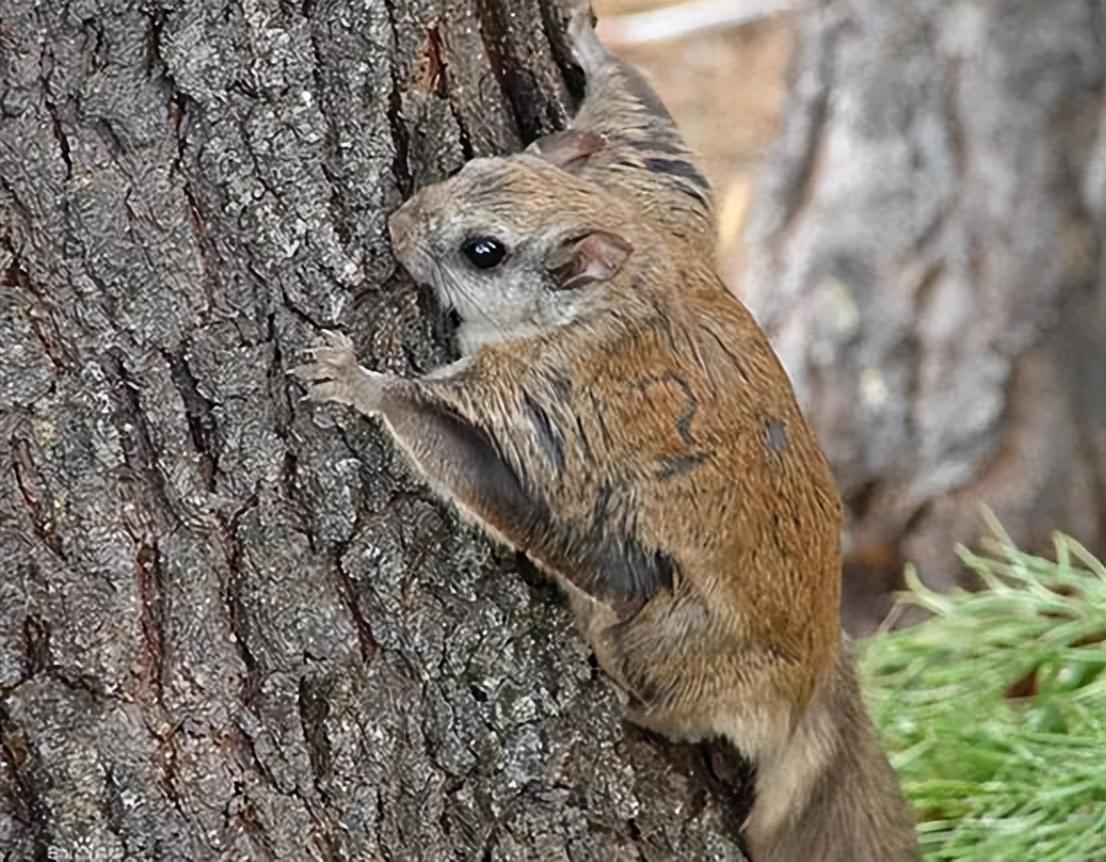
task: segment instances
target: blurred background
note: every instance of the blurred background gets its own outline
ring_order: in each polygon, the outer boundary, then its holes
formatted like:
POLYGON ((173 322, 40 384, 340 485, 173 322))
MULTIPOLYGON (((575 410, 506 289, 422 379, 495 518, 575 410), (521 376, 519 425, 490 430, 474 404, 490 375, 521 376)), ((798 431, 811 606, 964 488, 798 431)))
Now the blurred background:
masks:
POLYGON ((719 229, 719 254, 729 268, 740 266, 742 249, 741 239, 749 202, 749 190, 757 167, 776 136, 787 87, 787 73, 797 37, 792 4, 738 0, 714 0, 693 4, 660 0, 594 0, 593 6, 599 19, 598 31, 605 44, 644 71, 689 140, 701 156, 715 190, 719 229), (727 14, 688 15, 688 9, 722 10, 727 14))
POLYGON ((784 2, 780 0, 594 0, 601 38, 646 73, 703 160, 716 192, 720 271, 765 327, 833 464, 847 510, 845 624, 860 635, 883 622, 907 562, 915 562, 925 582, 939 588, 971 582, 956 556, 957 544, 974 545, 983 530, 981 506, 990 507, 1017 543, 1033 553, 1048 550, 1053 530, 1066 531, 1101 556, 1106 547, 1106 302, 1102 242, 1106 187, 1105 5, 1091 0, 962 0, 784 2))

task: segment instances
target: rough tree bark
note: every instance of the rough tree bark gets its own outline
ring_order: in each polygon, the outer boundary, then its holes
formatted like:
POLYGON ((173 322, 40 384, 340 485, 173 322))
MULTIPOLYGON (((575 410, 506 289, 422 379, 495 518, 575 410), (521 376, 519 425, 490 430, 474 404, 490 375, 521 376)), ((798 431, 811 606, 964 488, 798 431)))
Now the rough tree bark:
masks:
POLYGON ((928 580, 945 587, 956 577, 954 543, 974 541, 980 531, 979 503, 989 504, 1016 538, 1032 548, 1048 544, 1049 530, 1064 529, 1101 552, 1106 544, 1106 291, 1103 279, 1106 8, 1100 0, 915 0, 830 0, 799 16, 802 40, 781 130, 753 208, 743 293, 765 324, 829 453, 850 513, 846 586, 850 591, 884 593, 905 560, 915 560, 928 580))
POLYGON ((697 754, 662 745, 623 726, 612 689, 598 676, 557 597, 522 565, 464 529, 412 480, 370 424, 301 406, 284 373, 325 324, 350 330, 371 365, 412 373, 446 358, 415 288, 395 268, 385 236, 385 215, 413 189, 447 175, 472 155, 508 151, 564 122, 566 100, 556 10, 535 0, 230 0, 204 3, 3 0, 0 10, 0 735, 0 847, 4 859, 53 858, 507 859, 738 858, 726 814, 694 768, 697 754))

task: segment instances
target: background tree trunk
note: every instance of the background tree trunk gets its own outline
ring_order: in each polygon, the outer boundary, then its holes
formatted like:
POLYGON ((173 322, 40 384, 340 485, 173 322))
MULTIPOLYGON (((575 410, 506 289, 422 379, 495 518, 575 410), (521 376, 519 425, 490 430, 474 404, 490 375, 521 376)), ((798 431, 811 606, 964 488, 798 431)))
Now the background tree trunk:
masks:
MULTIPOLYGON (((956 542, 972 542, 981 531, 979 504, 989 504, 1023 547, 1047 546, 1051 529, 1063 529, 1102 553, 1106 545, 1106 290, 1102 277, 1106 146, 1104 9, 1101 0, 915 0, 830 0, 799 16, 802 37, 781 132, 753 204, 742 292, 769 332, 834 465, 850 516, 846 589, 883 596, 905 560, 916 560, 928 581, 947 587, 959 571, 953 552, 956 542)), ((853 595, 854 628, 879 617, 861 596, 853 595)))
POLYGON ((302 406, 284 374, 324 325, 351 331, 370 365, 415 374, 446 358, 414 288, 395 268, 385 236, 385 216, 413 189, 447 175, 470 156, 510 150, 564 122, 566 94, 550 43, 559 44, 556 9, 516 0, 250 0, 189 4, 4 0, 0 25, 0 431, 0 846, 4 858, 568 859, 737 857, 722 807, 706 794, 693 753, 656 743, 622 725, 617 704, 550 588, 456 523, 406 471, 371 424, 302 406))

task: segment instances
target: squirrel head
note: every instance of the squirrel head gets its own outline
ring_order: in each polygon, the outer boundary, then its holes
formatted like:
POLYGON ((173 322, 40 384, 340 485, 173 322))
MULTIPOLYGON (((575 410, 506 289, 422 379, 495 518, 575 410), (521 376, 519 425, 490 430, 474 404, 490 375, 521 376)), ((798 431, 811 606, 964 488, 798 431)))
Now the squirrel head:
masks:
POLYGON ((486 158, 470 161, 456 176, 423 189, 389 217, 389 228, 396 257, 417 281, 432 286, 442 306, 456 311, 462 321, 457 337, 462 353, 472 353, 483 344, 533 336, 567 324, 607 305, 612 287, 636 251, 628 229, 635 221, 625 205, 596 185, 577 178, 550 161, 531 154, 522 154, 504 158, 486 158))

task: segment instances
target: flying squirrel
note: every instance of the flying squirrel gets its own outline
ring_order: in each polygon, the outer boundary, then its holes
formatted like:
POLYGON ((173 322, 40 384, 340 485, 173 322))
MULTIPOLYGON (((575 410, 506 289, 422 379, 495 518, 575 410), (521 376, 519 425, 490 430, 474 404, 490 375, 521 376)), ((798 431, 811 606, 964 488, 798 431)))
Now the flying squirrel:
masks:
POLYGON ((512 156, 474 159, 448 180, 423 188, 389 218, 395 255, 415 279, 434 288, 441 305, 458 313, 461 359, 414 380, 361 368, 348 337, 329 331, 310 362, 293 370, 316 402, 338 402, 379 420, 428 486, 491 536, 524 554, 565 589, 578 623, 602 668, 624 695, 630 720, 676 740, 727 739, 755 768, 755 800, 742 829, 752 862, 903 862, 918 859, 912 821, 862 701, 839 624, 841 505, 826 461, 798 406, 785 371, 751 315, 714 272, 711 189, 672 119, 642 75, 605 51, 584 7, 568 23, 573 55, 586 74, 586 95, 571 125, 512 156))

